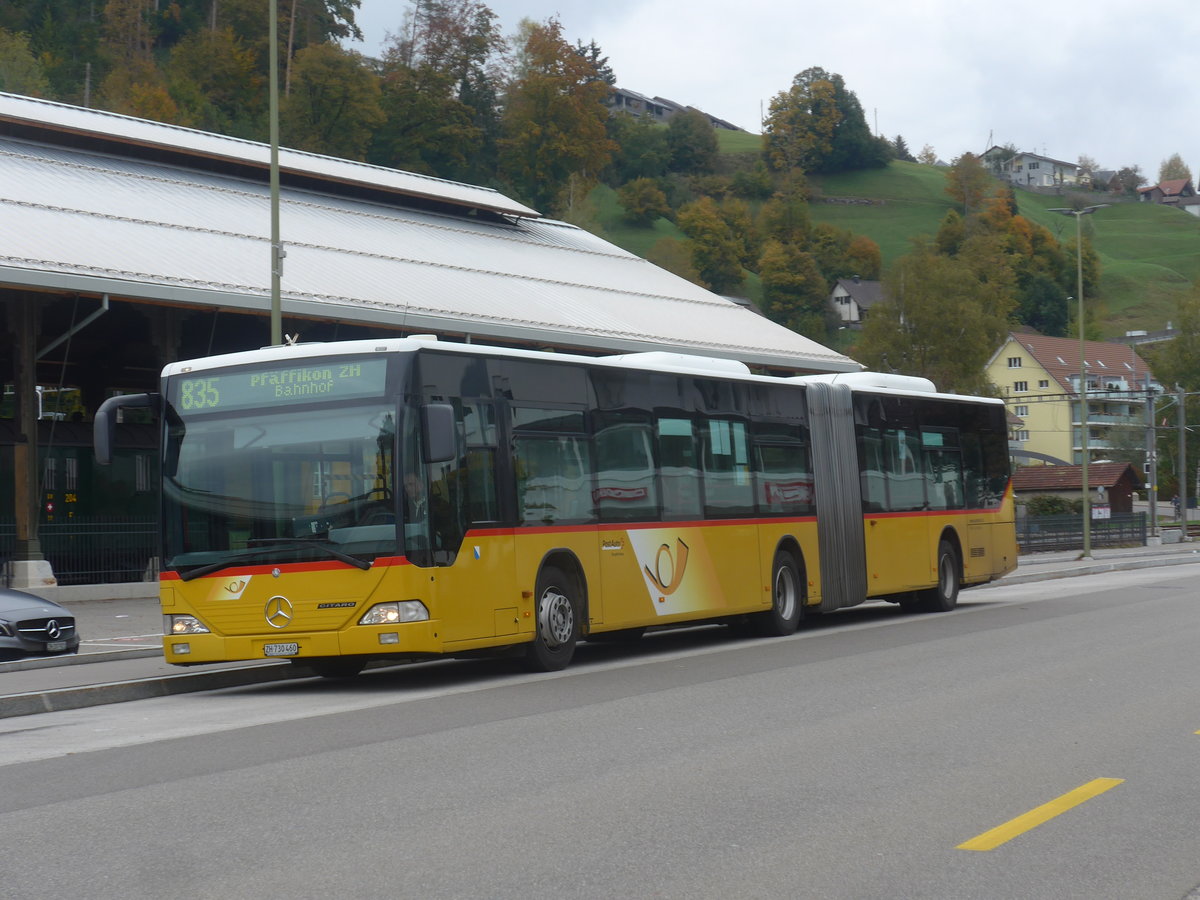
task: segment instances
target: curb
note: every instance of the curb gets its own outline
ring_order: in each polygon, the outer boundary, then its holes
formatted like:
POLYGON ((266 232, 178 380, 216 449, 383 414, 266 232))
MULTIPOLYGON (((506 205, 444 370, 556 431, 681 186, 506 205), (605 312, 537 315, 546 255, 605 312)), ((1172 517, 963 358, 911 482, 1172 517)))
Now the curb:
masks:
POLYGON ((6 718, 162 697, 203 690, 212 690, 300 678, 312 678, 311 674, 288 663, 265 663, 235 668, 93 685, 11 695, 4 697, 0 710, 0 718, 6 718))
POLYGON ((1130 570, 1200 563, 1200 555, 1187 557, 1158 557, 1147 559, 1139 559, 1108 562, 1097 562, 1085 563, 1069 568, 1043 572, 1018 573, 1006 576, 990 584, 997 586, 1028 583, 1123 570, 1130 570))
POLYGON ((161 647, 137 647, 125 649, 118 649, 90 652, 81 651, 73 654, 58 656, 36 657, 4 662, 0 663, 0 673, 15 671, 23 671, 109 661, 124 659, 147 658, 159 656, 163 653, 161 647))

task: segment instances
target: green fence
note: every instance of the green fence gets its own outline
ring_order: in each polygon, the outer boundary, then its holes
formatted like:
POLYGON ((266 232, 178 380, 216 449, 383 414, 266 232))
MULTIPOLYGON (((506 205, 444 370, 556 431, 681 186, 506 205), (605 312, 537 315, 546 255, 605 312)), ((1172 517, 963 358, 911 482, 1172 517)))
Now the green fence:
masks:
MULTIPOLYGON (((1042 551, 1083 549, 1083 524, 1081 515, 1056 515, 1052 516, 1027 516, 1017 519, 1017 540, 1022 553, 1042 551)), ((1090 530, 1090 546, 1142 546, 1146 545, 1147 517, 1146 513, 1119 514, 1105 519, 1092 519, 1090 530)))
MULTIPOLYGON (((141 518, 101 516, 86 517, 78 516, 68 520, 40 524, 38 534, 43 557, 50 563, 58 583, 63 585, 141 581, 158 577, 154 567, 158 541, 158 523, 141 518)), ((15 521, 0 518, 0 565, 12 559, 16 541, 15 521)))

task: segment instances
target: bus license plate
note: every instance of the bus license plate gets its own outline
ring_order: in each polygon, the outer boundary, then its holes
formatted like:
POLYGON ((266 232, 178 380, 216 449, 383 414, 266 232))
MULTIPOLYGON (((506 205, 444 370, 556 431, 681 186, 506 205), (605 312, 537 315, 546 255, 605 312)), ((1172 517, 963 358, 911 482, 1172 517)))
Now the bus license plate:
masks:
POLYGON ((269 643, 264 645, 264 655, 268 657, 279 657, 294 656, 298 654, 299 650, 299 644, 294 641, 289 643, 269 643))

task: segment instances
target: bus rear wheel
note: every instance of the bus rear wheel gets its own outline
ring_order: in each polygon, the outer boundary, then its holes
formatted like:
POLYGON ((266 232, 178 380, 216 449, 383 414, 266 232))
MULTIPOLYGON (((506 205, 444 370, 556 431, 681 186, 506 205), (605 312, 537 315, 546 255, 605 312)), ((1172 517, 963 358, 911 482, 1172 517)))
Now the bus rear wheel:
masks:
POLYGON ((766 636, 784 636, 796 632, 802 617, 804 594, 797 566, 791 554, 785 551, 778 551, 775 557, 772 569, 772 607, 768 610, 754 615, 751 620, 756 633, 766 636))
POLYGON ((953 545, 949 541, 943 540, 939 542, 937 562, 937 581, 934 587, 914 592, 913 599, 910 603, 902 603, 902 608, 910 611, 925 612, 948 612, 955 608, 960 588, 960 569, 958 555, 953 545))
POLYGON ((536 633, 533 641, 525 647, 525 666, 533 671, 558 671, 565 668, 573 657, 579 636, 580 608, 576 583, 557 567, 547 566, 540 573, 535 591, 536 601, 536 633))

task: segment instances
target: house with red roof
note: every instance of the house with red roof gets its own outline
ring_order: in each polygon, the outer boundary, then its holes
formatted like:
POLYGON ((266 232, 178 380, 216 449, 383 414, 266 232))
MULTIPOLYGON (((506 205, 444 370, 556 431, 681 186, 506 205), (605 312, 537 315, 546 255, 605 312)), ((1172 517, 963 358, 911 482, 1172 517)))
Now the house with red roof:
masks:
MULTIPOLYGON (((987 364, 987 375, 1005 401, 1011 424, 1010 441, 1015 457, 1052 463, 1078 465, 1082 462, 1082 439, 1080 405, 1081 346, 1077 339, 1045 336, 1034 332, 1012 332, 987 364)), ((1088 447, 1088 462, 1106 460, 1116 451, 1144 447, 1146 402, 1162 390, 1147 365, 1129 344, 1084 341, 1082 367, 1086 375, 1088 447)))
POLYGON ((1148 202, 1177 207, 1200 218, 1200 200, 1190 178, 1184 178, 1164 181, 1152 186, 1145 186, 1138 189, 1139 201, 1148 202))
MULTIPOLYGON (((1134 492, 1145 487, 1141 474, 1130 464, 1125 462, 1091 463, 1088 468, 1088 485, 1093 505, 1103 504, 1109 506, 1112 513, 1132 513, 1134 492)), ((1082 490, 1082 465, 1066 466, 1032 466, 1017 468, 1013 474, 1012 484, 1016 499, 1020 503, 1036 495, 1052 495, 1074 500, 1080 497, 1082 490)))

